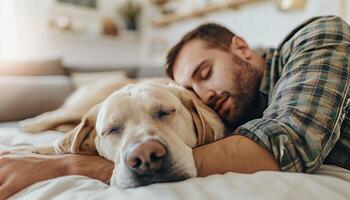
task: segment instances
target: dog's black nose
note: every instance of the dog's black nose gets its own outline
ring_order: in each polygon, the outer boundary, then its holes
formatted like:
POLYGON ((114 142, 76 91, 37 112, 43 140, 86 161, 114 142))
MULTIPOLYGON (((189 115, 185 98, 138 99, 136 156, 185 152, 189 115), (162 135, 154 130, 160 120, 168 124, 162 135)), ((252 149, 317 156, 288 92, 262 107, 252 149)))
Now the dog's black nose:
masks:
POLYGON ((136 174, 140 176, 149 175, 154 173, 161 169, 165 163, 167 159, 168 154, 166 148, 159 142, 155 140, 148 140, 148 141, 140 143, 135 145, 130 152, 126 155, 125 162, 129 170, 130 170, 137 173, 136 174))

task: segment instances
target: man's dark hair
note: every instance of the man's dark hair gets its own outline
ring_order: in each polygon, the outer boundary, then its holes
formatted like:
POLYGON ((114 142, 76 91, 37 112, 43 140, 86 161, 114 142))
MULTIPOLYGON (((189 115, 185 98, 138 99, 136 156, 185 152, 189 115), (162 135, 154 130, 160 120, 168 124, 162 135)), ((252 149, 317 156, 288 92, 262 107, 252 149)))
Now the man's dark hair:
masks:
POLYGON ((232 38, 235 34, 223 26, 213 23, 208 23, 201 25, 195 29, 184 35, 180 41, 174 46, 170 50, 167 55, 166 59, 166 63, 165 67, 166 73, 171 79, 174 79, 173 74, 173 66, 179 53, 184 45, 190 41, 194 39, 198 39, 206 41, 210 47, 215 47, 227 51, 229 50, 232 38))

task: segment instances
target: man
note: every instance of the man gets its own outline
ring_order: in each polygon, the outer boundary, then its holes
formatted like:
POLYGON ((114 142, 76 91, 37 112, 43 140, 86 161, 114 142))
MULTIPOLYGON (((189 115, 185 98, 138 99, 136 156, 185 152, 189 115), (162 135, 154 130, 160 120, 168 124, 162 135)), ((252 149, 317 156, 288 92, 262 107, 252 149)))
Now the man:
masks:
MULTIPOLYGON (((350 85, 349 59, 350 51, 350 26, 337 17, 329 16, 310 19, 292 31, 276 49, 269 49, 261 55, 251 49, 245 41, 220 25, 212 24, 205 24, 185 35, 179 43, 168 53, 166 69, 168 75, 180 84, 195 92, 203 101, 217 111, 224 121, 235 130, 233 135, 216 142, 196 148, 193 152, 199 176, 231 171, 249 173, 264 170, 275 170, 312 173, 318 169, 324 161, 350 169, 350 95, 349 91, 350 85)), ((112 163, 96 156, 76 155, 64 155, 56 157, 1 157, 0 162, 0 199, 8 196, 35 182, 64 175, 81 174, 107 182, 114 168, 112 163), (40 174, 32 173, 39 170, 40 174)))

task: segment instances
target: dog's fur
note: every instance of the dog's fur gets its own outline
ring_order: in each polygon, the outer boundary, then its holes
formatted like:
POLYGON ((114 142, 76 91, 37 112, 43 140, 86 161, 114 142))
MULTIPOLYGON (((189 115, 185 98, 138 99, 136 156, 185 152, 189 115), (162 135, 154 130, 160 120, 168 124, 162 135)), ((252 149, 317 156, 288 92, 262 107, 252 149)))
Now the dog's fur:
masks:
POLYGON ((56 129, 67 133, 63 138, 58 140, 53 146, 43 147, 25 148, 24 150, 42 154, 62 154, 67 153, 90 154, 97 154, 114 162, 118 170, 114 170, 110 184, 123 188, 134 187, 159 182, 164 182, 180 180, 196 176, 196 171, 191 148, 222 138, 224 134, 224 126, 218 115, 204 104, 191 92, 177 85, 172 84, 170 80, 162 79, 144 81, 138 82, 132 79, 117 80, 106 81, 80 88, 57 110, 21 122, 20 126, 27 132, 39 132, 56 129), (163 144, 169 152, 170 165, 160 174, 156 174, 146 180, 131 173, 126 166, 124 159, 126 153, 134 144, 143 142, 148 140, 156 140, 163 144), (167 113, 160 116, 160 112, 167 113))

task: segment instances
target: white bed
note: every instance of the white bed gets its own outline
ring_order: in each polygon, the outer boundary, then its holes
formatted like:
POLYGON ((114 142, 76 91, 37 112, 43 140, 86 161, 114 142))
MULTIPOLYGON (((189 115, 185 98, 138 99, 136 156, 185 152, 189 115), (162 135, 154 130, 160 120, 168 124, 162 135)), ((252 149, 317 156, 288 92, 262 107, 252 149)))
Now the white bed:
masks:
MULTIPOLYGON (((273 199, 289 199, 293 200, 298 199, 328 199, 332 200, 341 199, 345 200, 350 199, 350 171, 334 166, 324 165, 318 173, 312 175, 292 173, 270 172, 262 172, 251 174, 227 173, 223 175, 214 175, 204 178, 195 178, 176 183, 156 184, 144 187, 140 187, 135 189, 121 190, 117 188, 111 187, 97 180, 81 176, 67 176, 37 183, 25 189, 14 196, 10 199, 38 199, 42 200, 53 199, 62 199, 66 200, 71 199, 116 199, 120 200, 129 199, 150 199, 154 200, 159 199, 163 200, 168 199, 232 199, 273 199)), ((39 145, 46 144, 61 136, 59 133, 52 132, 36 135, 27 134, 20 131, 15 125, 15 123, 0 123, 0 150, 12 145, 25 144, 39 145)))

